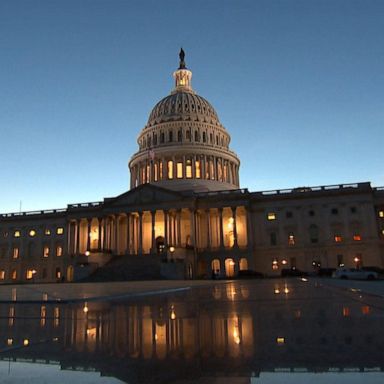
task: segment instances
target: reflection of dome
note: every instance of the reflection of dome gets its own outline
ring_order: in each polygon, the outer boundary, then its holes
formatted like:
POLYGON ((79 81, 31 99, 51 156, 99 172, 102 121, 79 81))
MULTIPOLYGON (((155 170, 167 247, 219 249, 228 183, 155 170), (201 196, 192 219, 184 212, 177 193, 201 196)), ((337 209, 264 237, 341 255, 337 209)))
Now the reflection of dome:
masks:
POLYGON ((174 121, 200 121, 212 124, 219 124, 219 119, 214 109, 210 103, 202 97, 190 92, 178 92, 165 97, 156 104, 151 113, 148 120, 147 126, 152 126, 163 122, 174 121))
POLYGON ((179 190, 205 191, 237 189, 239 185, 238 172, 240 163, 235 153, 229 150, 230 136, 219 120, 217 113, 209 102, 194 92, 191 86, 192 72, 185 67, 184 60, 180 60, 180 68, 174 72, 175 87, 171 94, 159 101, 151 111, 147 124, 141 132, 138 138, 139 150, 131 159, 129 163, 131 174, 131 188, 146 183, 156 184, 170 189, 179 190))

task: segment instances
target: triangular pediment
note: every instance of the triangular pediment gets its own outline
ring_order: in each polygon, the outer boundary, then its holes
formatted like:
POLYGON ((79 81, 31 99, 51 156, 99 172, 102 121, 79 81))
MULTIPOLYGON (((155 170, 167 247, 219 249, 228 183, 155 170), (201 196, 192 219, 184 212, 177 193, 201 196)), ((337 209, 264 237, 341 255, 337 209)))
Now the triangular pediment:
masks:
POLYGON ((104 200, 105 204, 110 207, 125 206, 138 206, 145 205, 160 204, 165 202, 180 201, 183 197, 180 193, 173 191, 160 187, 149 184, 143 184, 114 198, 108 198, 104 200))

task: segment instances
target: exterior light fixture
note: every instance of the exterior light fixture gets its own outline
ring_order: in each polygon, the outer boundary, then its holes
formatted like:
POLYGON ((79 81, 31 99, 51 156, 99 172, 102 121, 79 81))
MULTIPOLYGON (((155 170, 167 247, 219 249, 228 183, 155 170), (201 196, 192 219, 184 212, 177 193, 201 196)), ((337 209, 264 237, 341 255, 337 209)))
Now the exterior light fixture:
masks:
POLYGON ((85 256, 89 257, 88 256, 90 255, 90 251, 88 249, 85 253, 85 256))
POLYGON ((83 311, 85 314, 88 313, 89 309, 87 305, 87 302, 84 303, 83 311))

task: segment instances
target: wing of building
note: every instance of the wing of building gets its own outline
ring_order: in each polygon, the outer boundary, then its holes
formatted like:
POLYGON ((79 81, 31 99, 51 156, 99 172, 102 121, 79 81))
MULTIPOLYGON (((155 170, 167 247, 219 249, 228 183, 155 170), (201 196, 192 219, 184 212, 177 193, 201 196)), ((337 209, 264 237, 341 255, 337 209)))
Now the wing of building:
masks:
POLYGON ((239 187, 239 158, 229 147, 230 135, 221 123, 215 110, 209 102, 195 93, 191 85, 192 73, 184 63, 184 54, 180 54, 180 66, 174 73, 175 86, 172 92, 157 103, 151 112, 147 123, 138 137, 138 150, 129 161, 130 179, 130 190, 122 195, 95 203, 71 204, 65 209, 0 215, 0 282, 34 281, 115 280, 157 278, 189 278, 234 277, 238 275, 251 275, 256 271, 268 275, 280 275, 282 270, 292 269, 310 272, 341 266, 369 266, 384 267, 384 188, 372 188, 368 182, 352 184, 301 188, 261 192, 250 192, 239 187))

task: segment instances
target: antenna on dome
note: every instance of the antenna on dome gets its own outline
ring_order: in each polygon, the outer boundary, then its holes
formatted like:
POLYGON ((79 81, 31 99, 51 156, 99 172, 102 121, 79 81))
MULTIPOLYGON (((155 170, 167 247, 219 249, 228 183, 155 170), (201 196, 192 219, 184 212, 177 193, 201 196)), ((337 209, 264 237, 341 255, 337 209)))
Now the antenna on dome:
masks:
POLYGON ((179 69, 186 69, 186 65, 184 60, 185 56, 185 53, 182 47, 181 48, 179 54, 180 62, 178 70, 179 69))

